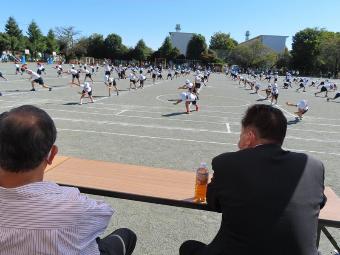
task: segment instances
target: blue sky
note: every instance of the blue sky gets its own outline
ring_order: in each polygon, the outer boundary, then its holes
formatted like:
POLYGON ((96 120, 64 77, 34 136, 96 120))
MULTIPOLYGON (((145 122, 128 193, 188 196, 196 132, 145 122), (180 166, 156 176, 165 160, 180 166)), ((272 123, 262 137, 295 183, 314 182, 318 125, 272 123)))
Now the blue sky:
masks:
POLYGON ((307 27, 318 27, 333 31, 340 32, 340 0, 325 0, 321 1, 315 0, 232 0, 142 0, 57 0, 53 1, 43 0, 7 0, 1 2, 0 31, 4 30, 5 22, 9 16, 14 16, 21 29, 25 32, 29 23, 33 19, 37 22, 44 34, 51 28, 58 26, 75 26, 82 34, 87 36, 93 33, 99 33, 105 36, 110 33, 118 33, 123 39, 123 43, 129 46, 134 46, 139 39, 143 38, 147 45, 154 49, 158 48, 170 31, 174 31, 177 23, 181 24, 182 32, 189 32, 200 33, 205 36, 208 44, 212 34, 219 31, 230 33, 233 38, 240 42, 244 41, 244 33, 249 29, 252 37, 263 34, 285 35, 290 36, 287 41, 288 48, 290 48, 291 38, 296 32, 307 27))

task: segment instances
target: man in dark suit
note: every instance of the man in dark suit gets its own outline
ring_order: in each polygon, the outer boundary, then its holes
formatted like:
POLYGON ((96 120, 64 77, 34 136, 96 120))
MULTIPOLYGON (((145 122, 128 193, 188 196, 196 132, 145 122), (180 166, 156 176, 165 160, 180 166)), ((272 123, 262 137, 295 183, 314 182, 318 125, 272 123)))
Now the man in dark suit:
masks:
POLYGON ((221 154, 213 159, 212 164, 214 174, 207 192, 207 204, 213 209, 222 213, 222 220, 220 229, 213 241, 207 245, 201 242, 189 240, 183 243, 180 249, 180 255, 237 255, 250 254, 273 255, 318 255, 316 244, 318 219, 320 209, 324 206, 326 199, 324 195, 324 168, 321 162, 306 154, 287 151, 281 148, 286 134, 287 120, 279 109, 266 105, 257 104, 250 107, 242 120, 242 128, 239 141, 239 151, 221 154))

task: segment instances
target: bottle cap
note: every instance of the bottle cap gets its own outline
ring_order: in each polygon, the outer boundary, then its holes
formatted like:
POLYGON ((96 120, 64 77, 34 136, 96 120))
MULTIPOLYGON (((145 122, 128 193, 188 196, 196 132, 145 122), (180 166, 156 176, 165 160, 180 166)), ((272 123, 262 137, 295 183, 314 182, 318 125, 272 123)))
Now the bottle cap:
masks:
POLYGON ((203 162, 201 162, 200 167, 203 168, 207 168, 207 163, 203 162))

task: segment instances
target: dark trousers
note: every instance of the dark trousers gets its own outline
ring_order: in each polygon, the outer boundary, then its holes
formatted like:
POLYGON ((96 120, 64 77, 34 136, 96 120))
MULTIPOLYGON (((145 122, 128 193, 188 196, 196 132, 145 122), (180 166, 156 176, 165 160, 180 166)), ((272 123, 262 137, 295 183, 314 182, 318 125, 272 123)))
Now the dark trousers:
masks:
POLYGON ((179 252, 180 255, 209 255, 207 245, 201 242, 193 240, 187 240, 189 241, 185 241, 181 246, 179 252))
POLYGON ((98 238, 97 237, 97 241, 99 249, 101 255, 131 255, 135 247, 137 239, 137 237, 135 233, 129 229, 125 228, 121 228, 116 230, 109 235, 102 239, 98 238))

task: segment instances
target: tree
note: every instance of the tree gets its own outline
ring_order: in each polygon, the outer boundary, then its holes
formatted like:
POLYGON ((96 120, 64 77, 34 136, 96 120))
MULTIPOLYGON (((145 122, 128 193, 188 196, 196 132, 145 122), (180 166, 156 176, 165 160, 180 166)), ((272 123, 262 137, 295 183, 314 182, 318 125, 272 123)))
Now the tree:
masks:
POLYGON ((332 72, 336 78, 340 68, 340 34, 339 32, 337 33, 333 33, 329 34, 323 38, 320 44, 320 54, 319 58, 322 65, 323 65, 327 72, 332 72))
POLYGON ((76 44, 74 45, 73 50, 73 54, 78 58, 80 58, 88 55, 89 39, 86 37, 82 37, 78 39, 76 44))
POLYGON ((95 33, 88 38, 88 42, 87 55, 96 58, 104 58, 105 56, 104 40, 103 35, 95 33))
POLYGON ((65 55, 66 60, 68 60, 74 56, 75 55, 74 50, 74 46, 77 41, 77 37, 79 36, 80 32, 76 30, 74 26, 71 26, 67 27, 56 27, 55 31, 58 41, 61 52, 65 55))
POLYGON ((311 74, 316 71, 318 64, 318 56, 320 52, 320 44, 322 32, 323 31, 316 28, 307 28, 298 32, 293 36, 292 51, 291 50, 292 58, 292 62, 293 68, 298 70, 303 73, 307 74, 311 74))
POLYGON ((19 27, 16 21, 13 17, 9 17, 5 26, 5 31, 6 33, 9 37, 10 46, 9 50, 13 51, 17 50, 21 50, 23 45, 22 44, 22 32, 19 27))
POLYGON ((206 64, 211 63, 216 63, 220 61, 217 57, 216 51, 215 53, 213 50, 209 49, 202 52, 201 56, 201 60, 206 64))
POLYGON ((236 40, 232 39, 230 36, 230 34, 219 32, 217 32, 211 37, 210 42, 209 48, 215 51, 216 52, 218 57, 225 60, 228 58, 230 53, 237 45, 238 44, 236 40))
POLYGON ((203 52, 207 49, 207 45, 204 36, 200 34, 194 34, 191 40, 189 41, 187 49, 186 55, 188 59, 192 59, 199 60, 201 57, 202 52, 203 52))
POLYGON ((260 68, 258 69, 270 68, 274 65, 278 55, 269 48, 264 45, 258 40, 257 40, 247 44, 242 44, 235 47, 232 51, 230 57, 232 62, 244 68, 260 68))
POLYGON ((27 32, 29 43, 28 48, 30 49, 31 53, 35 58, 38 52, 44 52, 46 48, 44 37, 36 22, 33 21, 29 24, 27 32))
POLYGON ((6 33, 0 33, 0 53, 2 53, 4 51, 10 50, 10 36, 6 33))
POLYGON ((232 51, 230 57, 232 63, 238 65, 243 68, 247 68, 251 66, 251 59, 252 53, 250 47, 247 46, 243 44, 236 46, 232 51))
POLYGON ((284 53, 278 54, 278 58, 276 62, 276 66, 277 68, 283 70, 281 71, 286 71, 290 69, 291 61, 291 55, 287 48, 286 47, 284 53))
POLYGON ((169 36, 167 36, 163 42, 160 48, 158 50, 160 59, 161 58, 166 58, 168 61, 174 49, 173 45, 172 44, 171 40, 169 36))
POLYGON ((58 51, 58 43, 56 39, 55 35, 52 29, 50 29, 46 37, 46 53, 51 54, 58 51))
POLYGON ((138 41, 133 51, 133 59, 135 59, 139 61, 144 61, 150 56, 152 52, 151 48, 147 47, 144 41, 142 39, 138 41))
POLYGON ((111 59, 122 59, 124 54, 126 54, 128 49, 127 48, 127 47, 122 44, 122 39, 119 35, 115 34, 110 34, 105 38, 104 42, 105 52, 105 56, 111 59))

